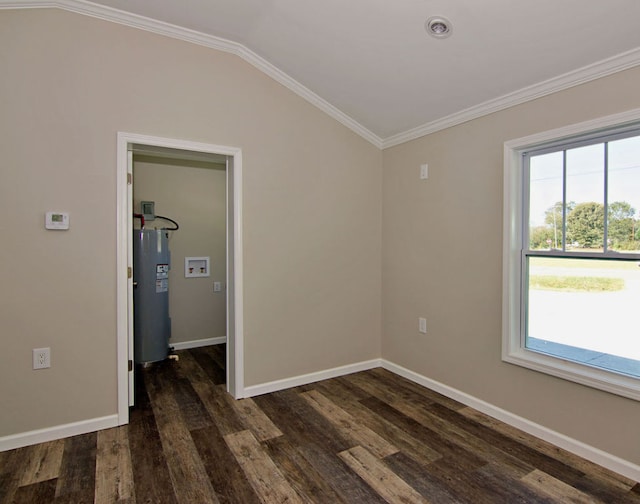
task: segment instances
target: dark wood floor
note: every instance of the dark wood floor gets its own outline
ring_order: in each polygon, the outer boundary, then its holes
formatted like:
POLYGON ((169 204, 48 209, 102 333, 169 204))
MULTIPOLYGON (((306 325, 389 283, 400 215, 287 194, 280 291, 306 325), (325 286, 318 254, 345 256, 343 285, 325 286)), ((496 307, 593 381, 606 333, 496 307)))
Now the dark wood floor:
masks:
POLYGON ((539 503, 564 502, 640 503, 640 485, 499 422, 465 406, 380 369, 355 374, 236 402, 224 392, 224 345, 179 352, 180 361, 169 361, 138 374, 137 401, 129 425, 0 453, 0 503, 243 503, 439 503, 539 503))

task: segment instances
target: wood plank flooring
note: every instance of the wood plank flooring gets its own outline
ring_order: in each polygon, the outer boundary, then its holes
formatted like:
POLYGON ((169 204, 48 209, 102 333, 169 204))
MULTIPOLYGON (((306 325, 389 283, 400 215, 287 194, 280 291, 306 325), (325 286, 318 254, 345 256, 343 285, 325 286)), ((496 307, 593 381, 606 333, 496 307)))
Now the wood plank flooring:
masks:
POLYGON ((363 372, 237 402, 225 393, 224 377, 225 347, 221 345, 178 352, 180 361, 169 361, 138 373, 136 407, 131 410, 130 425, 0 453, 0 503, 139 503, 240 503, 474 503, 640 503, 640 485, 382 369, 363 372))

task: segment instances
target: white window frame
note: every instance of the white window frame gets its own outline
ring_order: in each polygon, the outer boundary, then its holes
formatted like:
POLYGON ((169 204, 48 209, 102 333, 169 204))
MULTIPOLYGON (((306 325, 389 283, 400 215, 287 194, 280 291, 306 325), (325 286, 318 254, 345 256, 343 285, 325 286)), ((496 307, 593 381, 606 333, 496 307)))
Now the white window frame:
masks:
POLYGON ((507 362, 636 400, 640 400, 640 379, 635 378, 526 349, 521 323, 524 307, 522 302, 523 288, 523 267, 522 254, 524 225, 525 203, 523 153, 552 142, 570 142, 576 137, 585 135, 601 133, 618 128, 640 123, 640 109, 634 109, 629 111, 505 142, 504 146, 503 253, 503 306, 502 335, 502 360, 507 362))

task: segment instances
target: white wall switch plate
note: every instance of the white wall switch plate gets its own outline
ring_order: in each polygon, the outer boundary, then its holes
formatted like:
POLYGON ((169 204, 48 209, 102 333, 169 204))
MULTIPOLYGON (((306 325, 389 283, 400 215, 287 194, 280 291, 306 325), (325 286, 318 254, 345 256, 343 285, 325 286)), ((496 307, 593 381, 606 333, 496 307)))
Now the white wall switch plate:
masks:
POLYGON ((426 334, 427 330, 427 327, 426 318, 419 318, 419 332, 422 333, 426 334))
POLYGON ((428 164, 423 164, 421 165, 420 166, 420 179, 428 179, 428 164))

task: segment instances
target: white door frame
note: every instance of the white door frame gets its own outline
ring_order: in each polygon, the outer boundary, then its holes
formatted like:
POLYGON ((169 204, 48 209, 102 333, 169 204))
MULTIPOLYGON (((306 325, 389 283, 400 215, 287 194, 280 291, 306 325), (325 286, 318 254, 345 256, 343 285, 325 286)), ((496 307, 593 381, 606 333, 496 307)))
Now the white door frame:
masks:
POLYGON ((231 147, 122 132, 118 132, 117 137, 117 370, 118 396, 118 425, 128 424, 130 398, 129 387, 132 376, 129 371, 129 360, 133 361, 132 298, 132 278, 128 278, 128 270, 132 265, 132 199, 130 187, 132 176, 129 171, 129 151, 136 145, 160 147, 203 153, 226 155, 232 159, 227 168, 227 215, 233 216, 232 229, 227 231, 227 264, 232 263, 232 268, 227 268, 227 391, 236 398, 244 398, 243 345, 243 299, 242 222, 242 149, 231 147))

